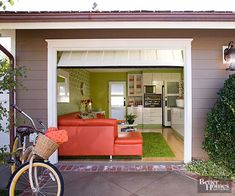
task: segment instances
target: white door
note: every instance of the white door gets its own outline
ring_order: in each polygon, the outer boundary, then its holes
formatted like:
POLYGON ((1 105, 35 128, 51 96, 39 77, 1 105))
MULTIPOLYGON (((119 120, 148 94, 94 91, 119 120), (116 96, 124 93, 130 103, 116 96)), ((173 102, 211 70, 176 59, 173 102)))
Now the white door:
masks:
POLYGON ((112 118, 120 120, 124 120, 125 119, 126 111, 125 103, 126 99, 126 82, 109 82, 109 117, 112 118))
POLYGON ((163 124, 165 126, 171 126, 171 109, 172 107, 176 107, 176 100, 179 95, 179 81, 169 80, 165 81, 164 82, 164 94, 163 113, 164 117, 163 124))

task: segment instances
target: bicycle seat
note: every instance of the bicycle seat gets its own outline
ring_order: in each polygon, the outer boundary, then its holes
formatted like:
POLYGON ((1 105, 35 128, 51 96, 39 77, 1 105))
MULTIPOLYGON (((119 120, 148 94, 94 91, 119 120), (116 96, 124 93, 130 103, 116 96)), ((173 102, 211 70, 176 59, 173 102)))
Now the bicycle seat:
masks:
POLYGON ((28 126, 27 126, 23 125, 25 126, 20 126, 16 128, 16 132, 21 135, 30 135, 30 134, 35 132, 35 131, 32 127, 28 126))

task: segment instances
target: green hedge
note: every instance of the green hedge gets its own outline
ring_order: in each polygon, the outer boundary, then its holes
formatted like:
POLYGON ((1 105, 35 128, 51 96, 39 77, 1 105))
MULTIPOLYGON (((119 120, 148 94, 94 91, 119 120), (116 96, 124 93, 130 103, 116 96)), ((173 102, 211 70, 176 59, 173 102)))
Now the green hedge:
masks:
POLYGON ((229 180, 235 180, 235 174, 231 172, 231 170, 228 171, 227 168, 222 167, 224 166, 217 166, 219 165, 210 160, 206 161, 204 160, 195 160, 197 161, 192 161, 192 162, 186 165, 186 169, 191 172, 195 173, 201 176, 206 176, 214 179, 229 180))
POLYGON ((209 113, 207 120, 207 126, 205 132, 205 140, 203 145, 208 154, 209 158, 218 164, 226 167, 235 174, 235 124, 234 126, 235 118, 235 74, 232 74, 225 82, 224 87, 218 92, 219 98, 215 105, 209 113))

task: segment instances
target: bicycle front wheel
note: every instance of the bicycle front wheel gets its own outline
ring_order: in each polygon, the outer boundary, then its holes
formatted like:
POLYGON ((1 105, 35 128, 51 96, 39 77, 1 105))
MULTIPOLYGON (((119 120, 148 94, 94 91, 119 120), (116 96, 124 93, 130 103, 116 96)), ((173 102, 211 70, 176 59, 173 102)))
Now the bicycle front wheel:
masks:
POLYGON ((12 160, 13 162, 11 166, 11 173, 13 174, 21 164, 20 157, 22 154, 22 149, 17 151, 17 149, 18 149, 20 145, 19 143, 20 141, 19 142, 19 137, 16 136, 14 140, 14 142, 12 148, 11 155, 12 153, 12 160))
POLYGON ((63 179, 61 174, 55 166, 47 162, 39 161, 35 161, 32 165, 32 176, 35 188, 36 189, 32 190, 29 181, 29 164, 28 162, 22 165, 12 176, 10 180, 9 189, 9 194, 10 196, 21 195, 49 195, 62 196, 64 191, 64 186, 63 179))

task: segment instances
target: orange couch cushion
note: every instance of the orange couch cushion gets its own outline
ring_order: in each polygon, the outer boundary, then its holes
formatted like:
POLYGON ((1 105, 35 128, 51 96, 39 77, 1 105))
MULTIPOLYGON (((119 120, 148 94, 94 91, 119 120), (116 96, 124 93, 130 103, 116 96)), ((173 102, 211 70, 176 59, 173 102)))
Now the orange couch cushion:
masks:
POLYGON ((83 126, 93 126, 97 127, 108 126, 113 126, 114 128, 114 137, 116 138, 118 135, 117 124, 117 120, 115 119, 104 119, 100 118, 90 119, 80 119, 76 117, 79 113, 80 112, 76 112, 72 113, 59 116, 58 119, 58 126, 62 126, 67 128, 64 130, 69 130, 69 127, 74 127, 74 126, 78 127, 83 126))
POLYGON ((125 132, 123 133, 119 133, 118 138, 115 139, 115 144, 125 145, 132 144, 141 144, 143 143, 142 134, 139 132, 125 132))
POLYGON ((142 156, 143 154, 142 144, 124 144, 126 145, 115 144, 114 147, 114 155, 119 156, 127 156, 131 155, 136 156, 142 156))
POLYGON ((111 125, 116 126, 117 122, 117 120, 115 119, 83 119, 75 118, 75 116, 73 115, 70 115, 66 116, 59 116, 58 119, 58 124, 61 126, 93 126, 109 126, 111 125))
POLYGON ((62 156, 76 156, 85 155, 83 156, 92 155, 113 155, 114 137, 114 127, 112 126, 59 126, 59 129, 64 129, 68 131, 68 142, 65 143, 59 146, 59 155, 62 156))

